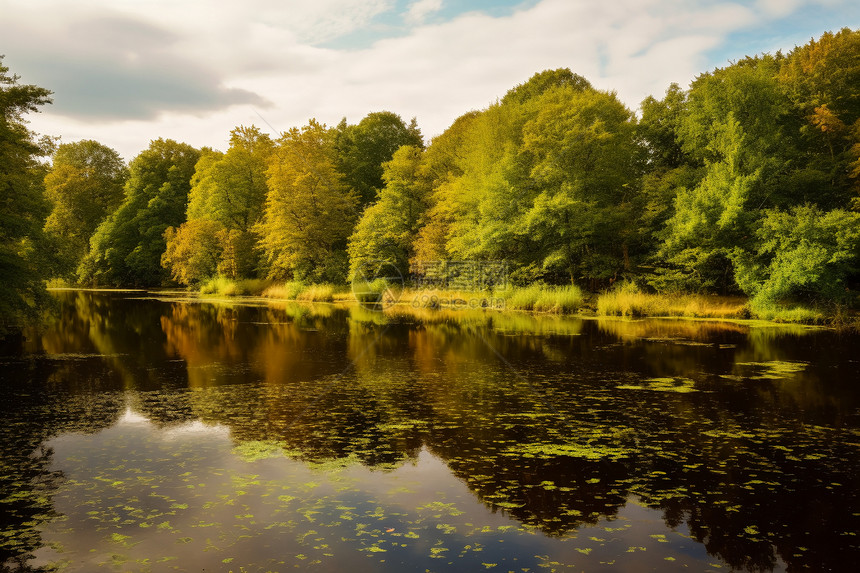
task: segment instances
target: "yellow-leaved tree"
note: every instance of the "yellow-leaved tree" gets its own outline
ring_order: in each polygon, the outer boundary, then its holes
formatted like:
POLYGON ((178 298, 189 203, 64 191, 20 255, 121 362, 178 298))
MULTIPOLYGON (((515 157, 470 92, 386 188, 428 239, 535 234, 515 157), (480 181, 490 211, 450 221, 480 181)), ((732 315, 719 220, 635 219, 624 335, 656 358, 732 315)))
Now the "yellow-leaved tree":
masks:
POLYGON ((354 192, 346 186, 337 168, 333 132, 312 118, 303 128, 293 128, 280 137, 268 171, 268 191, 262 220, 256 227, 269 270, 269 277, 279 279, 293 278, 298 280, 344 282, 348 264, 346 245, 356 220, 358 202, 354 192))

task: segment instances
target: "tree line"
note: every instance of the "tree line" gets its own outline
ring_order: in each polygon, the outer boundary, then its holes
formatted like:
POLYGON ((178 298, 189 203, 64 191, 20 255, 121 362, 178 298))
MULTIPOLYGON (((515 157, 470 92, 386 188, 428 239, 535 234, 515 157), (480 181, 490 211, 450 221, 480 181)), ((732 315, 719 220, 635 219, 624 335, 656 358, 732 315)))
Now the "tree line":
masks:
POLYGON ((80 285, 117 286, 197 285, 215 276, 344 283, 365 264, 386 261, 406 276, 424 260, 508 260, 514 283, 578 284, 595 291, 624 280, 660 292, 744 293, 760 308, 789 300, 813 302, 851 300, 860 266, 860 32, 843 28, 788 52, 749 57, 698 76, 686 90, 673 83, 661 98, 647 97, 635 114, 613 92, 597 89, 586 79, 566 69, 541 71, 483 110, 467 112, 427 145, 414 119, 408 124, 391 111, 371 113, 358 123, 327 126, 314 120, 273 137, 252 126, 233 129, 226 152, 158 139, 126 165, 115 151, 93 140, 61 144, 54 149, 28 131, 22 115, 50 101, 43 88, 20 85, 0 61, 0 178, 0 270, 7 279, 0 302, 2 317, 25 314, 37 307, 45 277, 56 277, 80 285))

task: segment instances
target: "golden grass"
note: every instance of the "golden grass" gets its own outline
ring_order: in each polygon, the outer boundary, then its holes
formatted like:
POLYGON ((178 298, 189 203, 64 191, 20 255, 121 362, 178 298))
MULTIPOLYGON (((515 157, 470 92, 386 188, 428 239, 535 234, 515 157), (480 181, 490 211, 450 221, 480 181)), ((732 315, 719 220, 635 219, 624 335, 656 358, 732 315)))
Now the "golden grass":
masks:
POLYGON ((269 285, 269 281, 261 279, 240 279, 236 280, 221 276, 217 276, 202 284, 200 288, 200 294, 213 294, 219 296, 239 296, 248 295, 257 296, 264 292, 269 285))
POLYGON ((334 302, 334 295, 337 289, 334 285, 328 284, 315 284, 307 287, 296 295, 295 300, 305 302, 334 302))
POLYGON ((708 295, 686 294, 650 294, 641 292, 630 286, 623 286, 617 290, 599 294, 596 305, 598 314, 608 316, 644 317, 644 316, 659 317, 724 318, 748 318, 749 314, 746 297, 727 297, 708 295))
POLYGON ((582 305, 584 297, 580 288, 574 285, 560 286, 531 285, 526 287, 514 287, 502 293, 505 301, 505 309, 522 310, 562 314, 570 314, 576 312, 582 305))
POLYGON ((292 281, 290 282, 275 284, 270 286, 262 292, 262 297, 284 300, 295 300, 298 294, 306 288, 305 284, 298 281, 292 281))

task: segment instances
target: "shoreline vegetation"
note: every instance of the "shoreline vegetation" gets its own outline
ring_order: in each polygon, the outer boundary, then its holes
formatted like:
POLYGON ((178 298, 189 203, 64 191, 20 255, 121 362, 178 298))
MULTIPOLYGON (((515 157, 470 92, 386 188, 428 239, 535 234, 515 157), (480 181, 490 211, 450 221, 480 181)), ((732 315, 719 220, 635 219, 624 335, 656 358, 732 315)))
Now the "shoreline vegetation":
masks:
POLYGON ((849 327, 860 323, 860 67, 860 31, 844 27, 785 53, 755 55, 699 75, 685 88, 672 83, 661 98, 647 96, 636 110, 568 68, 539 71, 485 108, 462 114, 442 133, 427 141, 414 118, 408 121, 392 111, 373 111, 357 123, 327 125, 314 119, 276 135, 252 125, 233 128, 226 151, 158 138, 128 163, 114 150, 96 141, 45 144, 27 128, 23 115, 51 102, 48 89, 20 84, 0 58, 0 143, 9 200, 0 208, 0 335, 37 320, 50 305, 45 286, 176 288, 217 296, 252 296, 306 302, 354 300, 363 305, 407 301, 426 308, 471 306, 546 313, 636 317, 657 316, 769 321, 849 327), (405 280, 407 284, 461 286, 475 291, 396 290, 405 280))
MULTIPOLYGON (((684 293, 665 294, 645 292, 632 283, 624 283, 602 293, 587 293, 575 285, 562 287, 536 284, 528 286, 489 290, 426 289, 392 287, 384 280, 348 285, 320 284, 306 284, 298 281, 278 282, 255 279, 237 280, 220 277, 211 280, 198 289, 175 289, 170 292, 196 294, 209 299, 234 299, 243 298, 266 299, 271 302, 292 301, 303 303, 343 303, 362 304, 378 310, 405 306, 427 310, 460 309, 525 312, 535 314, 592 317, 703 319, 734 321, 764 321, 779 324, 794 324, 860 330, 860 316, 845 308, 833 306, 822 308, 800 305, 758 308, 747 297, 684 293)), ((140 289, 79 289, 75 287, 55 285, 52 290, 140 291, 140 289)))

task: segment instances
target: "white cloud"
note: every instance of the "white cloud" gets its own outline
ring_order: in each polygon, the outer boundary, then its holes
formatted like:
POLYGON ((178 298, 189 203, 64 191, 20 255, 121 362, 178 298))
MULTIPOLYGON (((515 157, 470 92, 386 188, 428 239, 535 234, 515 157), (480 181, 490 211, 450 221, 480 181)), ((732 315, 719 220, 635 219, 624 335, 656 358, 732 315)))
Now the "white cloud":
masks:
POLYGON ((442 0, 417 0, 411 4, 404 16, 404 21, 408 24, 414 25, 423 23, 428 15, 438 12, 442 7, 442 0))
POLYGON ((795 11, 799 6, 803 4, 803 0, 757 0, 756 4, 761 11, 770 16, 781 17, 788 15, 795 11))
MULTIPOLYGON (((426 136, 438 135, 461 113, 481 108, 542 69, 568 67, 602 89, 614 89, 632 109, 648 94, 660 95, 672 81, 686 87, 695 75, 713 66, 708 54, 724 46, 730 34, 774 22, 802 6, 829 0, 782 0, 780 6, 769 0, 752 3, 674 0, 634 0, 596 1, 542 0, 501 18, 470 11, 450 21, 413 27, 404 36, 381 39, 361 50, 323 48, 324 42, 354 32, 371 33, 383 29, 375 18, 393 8, 392 0, 319 0, 315 2, 260 0, 233 3, 175 2, 171 0, 91 0, 68 9, 60 0, 0 0, 0 12, 18 34, 10 48, 4 31, 4 49, 13 72, 26 74, 15 66, 17 53, 37 54, 46 70, 52 53, 80 54, 93 67, 125 58, 147 58, 216 93, 204 117, 181 106, 164 104, 161 113, 146 121, 84 122, 49 111, 33 118, 33 127, 47 133, 62 134, 67 141, 91 137, 118 149, 129 159, 156 137, 172 137, 197 145, 226 146, 229 130, 237 124, 261 123, 257 110, 279 131, 305 123, 310 116, 333 125, 344 115, 353 123, 369 112, 384 109, 417 119, 426 136), (129 24, 120 38, 110 38, 109 30, 71 40, 67 31, 73 23, 94 23, 97 18, 115 17, 129 24), (271 108, 261 109, 262 100, 271 101, 271 108), (113 54, 112 46, 122 46, 121 53, 113 54)), ((417 0, 401 15, 417 22, 439 8, 439 1, 417 0)), ((58 91, 55 97, 61 109, 60 99, 77 96, 58 91)), ((816 36, 825 30, 810 29, 808 36, 816 36)))

